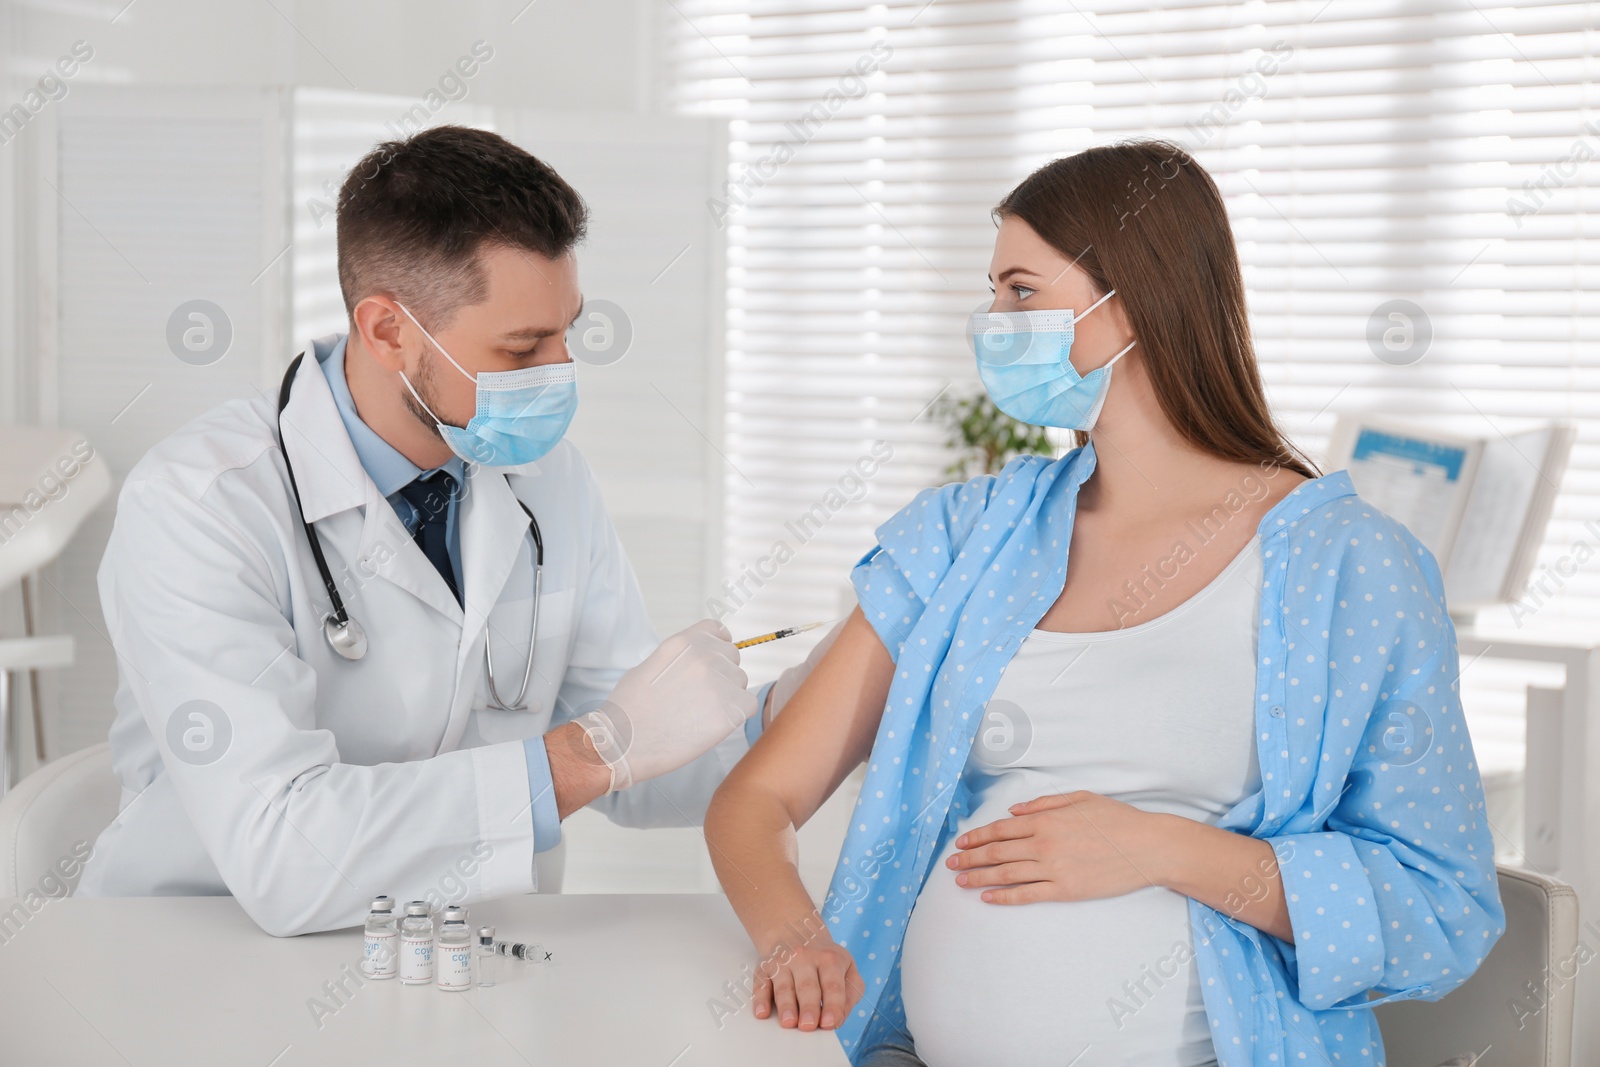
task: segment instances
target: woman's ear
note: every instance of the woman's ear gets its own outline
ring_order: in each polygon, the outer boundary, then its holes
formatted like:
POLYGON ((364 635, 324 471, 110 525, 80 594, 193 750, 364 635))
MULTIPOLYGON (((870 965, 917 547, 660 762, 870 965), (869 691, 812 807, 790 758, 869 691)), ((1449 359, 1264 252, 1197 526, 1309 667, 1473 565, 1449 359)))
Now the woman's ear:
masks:
POLYGON ((1134 330, 1120 291, 1109 297, 1103 309, 1110 312, 1110 316, 1115 324, 1118 335, 1122 338, 1122 345, 1135 338, 1134 330))
POLYGON ((359 335, 362 345, 379 365, 390 371, 401 371, 405 369, 405 358, 401 322, 403 314, 389 297, 369 296, 360 300, 352 312, 352 330, 359 335))

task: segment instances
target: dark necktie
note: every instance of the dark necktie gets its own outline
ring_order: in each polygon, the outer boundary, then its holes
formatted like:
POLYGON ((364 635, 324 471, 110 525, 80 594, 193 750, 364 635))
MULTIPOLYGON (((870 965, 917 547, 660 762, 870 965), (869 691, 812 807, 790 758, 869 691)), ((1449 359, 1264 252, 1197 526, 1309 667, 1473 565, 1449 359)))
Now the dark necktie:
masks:
POLYGON ((417 545, 440 574, 460 604, 461 597, 456 585, 448 544, 447 523, 449 505, 455 491, 456 480, 445 471, 436 471, 419 477, 398 491, 412 505, 413 515, 408 527, 417 545))

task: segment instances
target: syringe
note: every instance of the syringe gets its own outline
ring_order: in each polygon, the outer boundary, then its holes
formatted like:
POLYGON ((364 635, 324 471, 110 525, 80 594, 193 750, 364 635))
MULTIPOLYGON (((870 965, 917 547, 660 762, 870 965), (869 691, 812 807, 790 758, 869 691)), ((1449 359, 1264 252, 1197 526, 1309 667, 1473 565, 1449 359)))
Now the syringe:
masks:
POLYGON ((520 943, 514 943, 497 939, 494 943, 494 950, 498 955, 517 958, 531 963, 548 963, 553 962, 553 952, 538 944, 520 943))

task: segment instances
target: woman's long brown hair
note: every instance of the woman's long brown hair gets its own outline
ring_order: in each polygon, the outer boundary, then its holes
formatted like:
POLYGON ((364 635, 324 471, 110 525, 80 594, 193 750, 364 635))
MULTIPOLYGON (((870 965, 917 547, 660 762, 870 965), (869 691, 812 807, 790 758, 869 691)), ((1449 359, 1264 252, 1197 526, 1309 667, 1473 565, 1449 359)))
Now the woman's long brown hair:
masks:
MULTIPOLYGON (((1309 458, 1285 438, 1270 415, 1257 367, 1238 256, 1224 203, 1212 178, 1184 149, 1168 141, 1143 139, 1088 149, 1038 168, 995 208, 996 217, 1016 217, 1086 273, 1101 294, 1115 288, 1129 317, 1140 355, 1165 416, 1185 439, 1201 450, 1227 460, 1275 464, 1313 478, 1319 475, 1309 458)), ((1084 444, 1088 434, 1075 430, 1076 444, 1084 444)))

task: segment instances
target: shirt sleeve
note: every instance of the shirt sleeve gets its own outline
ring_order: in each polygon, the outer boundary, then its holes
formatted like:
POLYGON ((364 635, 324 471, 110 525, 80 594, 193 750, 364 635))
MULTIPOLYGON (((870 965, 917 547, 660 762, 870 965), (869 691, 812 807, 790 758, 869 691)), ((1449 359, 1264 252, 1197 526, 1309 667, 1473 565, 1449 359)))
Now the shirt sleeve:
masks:
POLYGON ((1481 780, 1459 701, 1457 657, 1453 631, 1445 629, 1438 650, 1374 708, 1344 792, 1327 818, 1327 830, 1272 838, 1295 937, 1290 958, 1297 977, 1301 1002, 1312 1009, 1364 1006, 1405 998, 1437 1000, 1464 982, 1477 969, 1505 927, 1481 780))
POLYGON ((898 661, 902 645, 920 617, 926 605, 900 572, 890 554, 878 546, 865 555, 852 571, 851 578, 863 615, 872 626, 886 649, 898 661))
POLYGON ((924 490, 876 531, 878 544, 863 556, 850 575, 863 614, 898 663, 902 646, 947 574, 973 526, 986 506, 997 477, 992 475, 984 475, 972 480, 924 490))
POLYGON ((535 854, 547 850, 560 843, 561 827, 558 808, 553 788, 553 779, 543 735, 525 739, 524 746, 530 795, 535 854))
MULTIPOLYGON (((288 936, 361 924, 376 885, 400 899, 421 899, 439 884, 439 872, 458 871, 469 882, 464 904, 531 891, 533 885, 526 766, 519 740, 458 749, 421 759, 367 765, 343 762, 335 735, 316 720, 316 669, 297 654, 286 591, 268 560, 278 548, 252 521, 226 493, 251 491, 218 483, 198 493, 191 484, 131 475, 119 497, 115 526, 100 571, 100 594, 120 666, 118 709, 130 700, 156 742, 162 769, 217 873, 247 914, 269 935, 288 936), (209 762, 194 762, 163 743, 174 710, 197 698, 202 693, 208 713, 229 732, 220 754, 209 762), (393 844, 396 824, 405 825, 405 848, 393 844), (152 559, 183 564, 153 566, 152 559)), ((138 807, 130 804, 117 818, 125 825, 138 825, 138 807)), ((160 857, 145 856, 139 866, 157 876, 160 857)))

